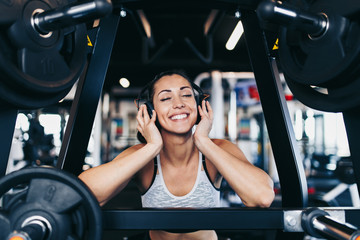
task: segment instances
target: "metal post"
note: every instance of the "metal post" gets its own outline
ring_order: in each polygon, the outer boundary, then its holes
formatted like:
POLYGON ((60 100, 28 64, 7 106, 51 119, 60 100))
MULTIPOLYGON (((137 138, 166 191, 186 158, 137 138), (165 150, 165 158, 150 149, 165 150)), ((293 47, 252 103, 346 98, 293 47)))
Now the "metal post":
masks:
POLYGON ((348 139, 349 147, 351 155, 351 159, 353 164, 354 174, 358 190, 359 192, 360 190, 360 147, 359 149, 360 143, 359 135, 360 133, 360 111, 358 110, 355 110, 351 111, 343 112, 343 117, 348 139))
POLYGON ((0 111, 0 131, 1 135, 0 142, 1 149, 0 154, 0 177, 4 176, 6 173, 7 166, 12 142, 17 116, 18 111, 15 109, 4 109, 0 111))
POLYGON ((211 74, 212 83, 211 100, 212 107, 215 114, 214 113, 213 127, 210 133, 210 136, 214 138, 224 138, 224 131, 225 127, 224 120, 224 100, 223 93, 224 91, 222 85, 222 76, 220 72, 218 71, 212 71, 211 74))
POLYGON ((94 120, 106 75, 107 70, 111 55, 114 42, 116 37, 118 23, 120 17, 115 15, 111 15, 102 19, 99 26, 98 35, 95 43, 94 50, 89 62, 85 78, 81 81, 79 83, 71 110, 69 121, 66 130, 59 156, 57 167, 65 170, 77 175, 81 173, 84 160, 86 156, 88 143, 92 130, 94 120))
POLYGON ((270 140, 280 180, 283 207, 303 207, 307 205, 307 188, 306 179, 302 162, 293 129, 280 79, 280 77, 275 60, 269 57, 270 56, 264 31, 260 27, 259 21, 256 15, 255 11, 244 11, 242 13, 242 21, 249 55, 252 65, 262 106, 270 140))

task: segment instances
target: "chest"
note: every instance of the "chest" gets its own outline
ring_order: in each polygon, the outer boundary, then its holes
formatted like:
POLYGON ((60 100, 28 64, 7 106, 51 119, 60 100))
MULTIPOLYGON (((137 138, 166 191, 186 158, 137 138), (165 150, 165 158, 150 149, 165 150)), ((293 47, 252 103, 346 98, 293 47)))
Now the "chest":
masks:
POLYGON ((183 196, 189 193, 193 188, 196 183, 196 181, 198 177, 198 163, 197 165, 188 167, 186 168, 179 168, 165 167, 160 170, 162 170, 162 174, 165 185, 171 194, 175 195, 176 196, 183 196))

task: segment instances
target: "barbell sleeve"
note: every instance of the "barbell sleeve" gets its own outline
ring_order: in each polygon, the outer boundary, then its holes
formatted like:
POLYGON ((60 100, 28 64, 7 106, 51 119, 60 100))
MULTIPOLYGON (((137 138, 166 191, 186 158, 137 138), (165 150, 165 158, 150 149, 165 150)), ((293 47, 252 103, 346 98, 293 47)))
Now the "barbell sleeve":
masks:
POLYGON ((48 234, 48 230, 45 225, 45 224, 40 221, 33 221, 33 222, 26 225, 21 228, 21 229, 13 231, 8 237, 7 240, 42 240, 46 239, 46 235, 48 234))
POLYGON ((317 14, 313 13, 297 8, 286 3, 279 1, 267 0, 260 3, 257 8, 257 14, 260 19, 276 24, 283 25, 281 26, 290 27, 299 30, 308 34, 311 36, 320 36, 327 30, 328 26, 328 20, 326 15, 321 13, 317 14))
POLYGON ((94 1, 78 3, 78 2, 68 5, 60 9, 53 9, 37 13, 33 15, 33 20, 36 30, 43 34, 46 34, 52 31, 57 30, 71 26, 100 18, 105 16, 112 11, 112 3, 108 0, 94 0, 94 1))
POLYGON ((312 222, 314 229, 315 229, 323 236, 327 238, 339 240, 356 240, 360 239, 360 231, 354 227, 351 226, 346 224, 340 223, 332 219, 331 217, 327 216, 318 216, 313 219, 312 222))
POLYGON ((331 217, 329 213, 321 209, 317 208, 310 208, 303 211, 301 218, 301 224, 304 231, 311 236, 319 238, 323 238, 324 237, 328 239, 339 240, 360 240, 360 231, 354 226, 347 223, 343 223, 331 217))

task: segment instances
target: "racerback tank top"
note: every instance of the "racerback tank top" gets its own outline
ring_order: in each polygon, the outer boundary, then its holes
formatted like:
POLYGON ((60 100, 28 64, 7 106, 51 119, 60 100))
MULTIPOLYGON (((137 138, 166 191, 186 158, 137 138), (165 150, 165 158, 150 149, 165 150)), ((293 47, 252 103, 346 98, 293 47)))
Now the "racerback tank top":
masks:
POLYGON ((152 184, 146 192, 141 196, 142 204, 143 208, 213 208, 220 207, 220 190, 214 187, 206 172, 206 167, 204 164, 204 170, 201 170, 202 164, 202 155, 199 151, 199 162, 198 166, 197 177, 194 185, 190 192, 183 196, 174 196, 167 188, 163 176, 160 162, 160 158, 159 154, 156 158, 155 172, 154 170, 155 177, 152 184), (158 166, 159 174, 156 173, 156 165, 158 166))

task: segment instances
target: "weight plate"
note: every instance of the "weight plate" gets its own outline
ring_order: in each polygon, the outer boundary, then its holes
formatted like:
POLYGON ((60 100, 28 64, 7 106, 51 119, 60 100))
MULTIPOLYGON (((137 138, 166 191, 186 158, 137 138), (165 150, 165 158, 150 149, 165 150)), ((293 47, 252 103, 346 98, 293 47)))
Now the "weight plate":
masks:
POLYGON ((85 184, 73 175, 54 168, 37 167, 24 169, 11 173, 0 179, 0 196, 4 196, 9 190, 19 191, 19 185, 23 190, 5 203, 3 208, 10 221, 11 230, 19 229, 24 222, 35 217, 43 219, 52 229, 48 239, 85 239, 84 227, 88 229, 88 235, 86 239, 95 240, 100 240, 102 235, 102 217, 101 210, 97 201, 85 184), (81 226, 76 224, 82 224, 81 226))
POLYGON ((321 37, 317 39, 312 39, 305 33, 300 33, 294 30, 285 28, 281 31, 279 39, 279 57, 282 70, 292 80, 301 84, 306 84, 324 87, 333 87, 343 85, 352 80, 347 78, 348 74, 352 72, 353 68, 358 65, 360 58, 360 36, 359 15, 356 20, 354 13, 360 11, 360 3, 350 0, 344 1, 326 0, 312 1, 306 9, 313 13, 321 13, 327 16, 329 23, 329 27, 326 33, 321 37))
POLYGON ((0 42, 2 46, 0 49, 0 73, 2 76, 0 87, 5 94, 1 96, 5 101, 22 108, 35 108, 53 104, 62 99, 75 83, 79 77, 82 71, 86 61, 86 48, 87 44, 86 31, 86 25, 82 24, 48 33, 44 35, 35 30, 32 19, 34 14, 40 11, 46 11, 68 3, 67 1, 37 0, 31 1, 24 1, 22 7, 22 14, 11 25, 0 28, 0 42))
POLYGON ((10 24, 15 21, 21 13, 22 0, 0 0, 0 25, 6 25, 10 24))
POLYGON ((347 85, 342 87, 328 88, 326 89, 327 93, 316 90, 316 87, 299 83, 294 81, 289 77, 284 74, 288 87, 296 98, 305 105, 310 107, 321 111, 332 112, 341 112, 359 107, 360 103, 360 96, 359 92, 360 86, 360 75, 354 81, 347 85))
MULTIPOLYGON (((33 92, 29 92, 26 88, 18 87, 18 90, 14 90, 13 87, 10 87, 1 82, 7 76, 3 76, 0 82, 0 99, 0 103, 4 103, 9 104, 20 109, 33 109, 50 106, 58 102, 66 96, 71 89, 67 89, 59 93, 53 94, 34 94, 33 92)), ((6 104, 0 104, 1 106, 6 104)))

